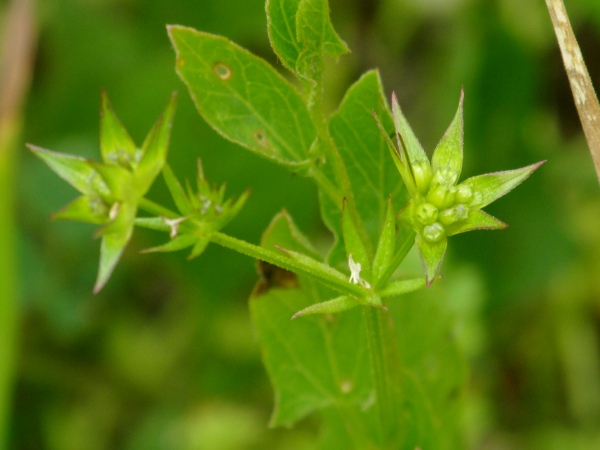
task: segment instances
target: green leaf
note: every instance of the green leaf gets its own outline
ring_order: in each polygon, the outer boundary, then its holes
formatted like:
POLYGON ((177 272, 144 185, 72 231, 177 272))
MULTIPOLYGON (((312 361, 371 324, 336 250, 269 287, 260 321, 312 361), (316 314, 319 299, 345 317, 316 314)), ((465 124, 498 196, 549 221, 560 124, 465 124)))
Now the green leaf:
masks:
POLYGON ((344 200, 344 208, 342 218, 342 229, 346 251, 349 259, 351 255, 353 260, 361 265, 362 271, 360 276, 368 282, 372 282, 371 269, 371 261, 364 243, 358 233, 356 224, 354 222, 351 212, 347 206, 347 202, 344 200))
POLYGON ((189 234, 184 234, 175 237, 166 243, 162 245, 142 250, 141 253, 164 252, 169 252, 178 251, 189 247, 196 244, 198 240, 196 236, 189 234))
POLYGON ((462 442, 463 418, 461 407, 467 371, 467 362, 459 347, 456 338, 456 330, 460 325, 459 318, 451 309, 464 295, 464 280, 459 293, 452 293, 446 283, 435 284, 427 289, 423 289, 400 299, 389 303, 389 309, 398 341, 399 352, 402 356, 402 366, 401 391, 403 398, 403 416, 401 426, 402 444, 395 448, 410 449, 463 449, 468 447, 462 442))
POLYGON ((392 297, 401 295, 416 291, 421 289, 426 286, 426 280, 422 277, 417 278, 401 280, 398 280, 390 283, 384 288, 378 292, 379 296, 384 297, 392 297))
POLYGON ((283 65, 287 67, 291 72, 296 72, 296 63, 303 46, 297 41, 296 24, 295 19, 300 0, 267 0, 266 6, 268 30, 269 38, 273 49, 283 65))
POLYGON ((185 216, 190 215, 194 212, 194 208, 183 188, 168 164, 164 164, 162 173, 170 193, 179 211, 185 216))
POLYGON ((460 184, 469 186, 473 189, 474 195, 473 199, 468 206, 472 208, 482 208, 488 205, 500 197, 506 194, 520 184, 532 174, 541 165, 546 161, 542 161, 519 169, 486 174, 472 177, 460 184))
POLYGON ((126 204, 120 206, 118 215, 115 221, 107 226, 101 231, 102 237, 100 252, 100 261, 98 274, 94 289, 94 293, 98 293, 104 286, 110 277, 128 242, 131 237, 133 230, 136 208, 126 204))
POLYGON ((298 92, 266 62, 233 43, 225 38, 178 26, 169 26, 169 34, 177 54, 177 72, 187 86, 201 115, 218 132, 226 138, 295 171, 309 163, 308 151, 316 135, 308 110, 298 92))
POLYGON ((471 210, 466 220, 454 223, 446 227, 446 235, 449 236, 473 230, 484 230, 503 229, 507 227, 507 224, 481 210, 471 210))
POLYGON ((463 137, 464 133, 463 116, 464 89, 461 89, 461 94, 458 109, 452 122, 434 151, 432 159, 432 170, 434 174, 441 169, 450 169, 450 173, 453 178, 446 180, 452 184, 455 184, 459 177, 462 169, 463 159, 463 137))
POLYGON ((331 314, 346 311, 359 305, 360 303, 356 298, 348 296, 341 296, 333 299, 311 305, 294 314, 290 319, 295 319, 303 316, 317 314, 331 314))
POLYGON ((415 162, 428 161, 426 154, 417 138, 404 115, 403 114, 395 94, 394 92, 392 95, 392 112, 397 135, 398 147, 400 150, 404 149, 408 156, 410 164, 414 164, 415 162))
POLYGON ((110 104, 106 92, 102 91, 101 100, 100 143, 102 160, 108 164, 117 164, 127 168, 134 168, 138 165, 141 152, 138 152, 135 144, 119 120, 110 104))
POLYGON ((200 237, 196 237, 197 241, 192 250, 192 251, 188 257, 188 260, 194 259, 204 252, 204 251, 210 242, 210 235, 200 237))
POLYGON ((432 243, 423 238, 420 234, 416 234, 416 241, 419 251, 426 278, 427 286, 431 285, 439 273, 447 245, 447 239, 444 237, 440 242, 432 243))
POLYGON ((274 217, 263 234, 261 242, 261 246, 268 249, 273 249, 281 246, 285 243, 287 249, 304 254, 318 261, 322 261, 322 257, 313 246, 305 235, 301 231, 294 222, 292 218, 286 210, 283 210, 274 217))
POLYGON ((391 196, 388 196, 388 207, 385 220, 382 231, 381 230, 379 241, 373 263, 372 271, 374 284, 377 285, 382 275, 388 271, 390 267, 395 250, 396 243, 395 242, 396 235, 395 218, 395 212, 391 196))
POLYGON ((109 209, 100 198, 91 198, 87 196, 81 196, 57 212, 51 215, 52 219, 79 221, 96 224, 105 224, 109 219, 108 215, 109 209))
POLYGON ((342 54, 349 53, 346 45, 339 37, 332 26, 329 16, 329 8, 327 0, 268 0, 266 5, 269 39, 275 52, 283 64, 291 71, 311 78, 315 75, 311 69, 311 63, 322 66, 322 54, 326 53, 335 58, 342 54))
POLYGON ((90 161, 80 157, 71 155, 64 154, 48 150, 29 144, 28 147, 33 153, 41 159, 57 174, 80 192, 86 195, 93 196, 106 196, 110 195, 110 191, 107 185, 101 178, 90 161))
POLYGON ((301 51, 296 62, 296 71, 301 75, 312 80, 319 80, 324 69, 323 62, 323 54, 327 53, 335 58, 349 51, 347 46, 337 34, 333 28, 329 15, 329 6, 327 0, 300 0, 296 17, 296 29, 297 39, 302 47, 301 51))
POLYGON ((373 119, 373 111, 378 115, 387 134, 394 132, 392 118, 385 100, 378 71, 370 71, 361 77, 354 85, 349 88, 339 108, 330 118, 330 131, 345 164, 352 188, 355 204, 365 226, 369 240, 366 245, 370 252, 375 248, 385 221, 388 207, 388 196, 392 196, 394 207, 397 211, 406 203, 408 196, 406 190, 390 157, 386 142, 385 135, 380 132, 373 119))
POLYGON ((152 184, 165 165, 176 102, 176 95, 173 94, 165 110, 156 122, 148 134, 142 146, 143 155, 136 173, 138 192, 140 197, 146 194, 152 184))

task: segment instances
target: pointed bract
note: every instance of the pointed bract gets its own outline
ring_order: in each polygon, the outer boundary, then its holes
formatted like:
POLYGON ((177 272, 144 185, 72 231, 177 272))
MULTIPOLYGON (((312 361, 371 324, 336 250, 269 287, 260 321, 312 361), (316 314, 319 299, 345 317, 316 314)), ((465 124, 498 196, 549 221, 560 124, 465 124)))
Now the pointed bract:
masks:
POLYGON ((546 161, 542 161, 519 169, 498 172, 481 175, 470 178, 460 184, 471 187, 474 193, 473 199, 469 206, 472 208, 483 208, 502 196, 506 194, 523 182, 539 167, 546 161))
POLYGON ((102 91, 101 100, 101 108, 100 127, 101 131, 100 142, 102 159, 105 163, 119 165, 125 168, 130 169, 137 167, 141 153, 136 147, 128 133, 119 120, 111 106, 105 91, 102 91))
POLYGON ((426 277, 426 284, 427 286, 431 285, 438 275, 440 270, 447 246, 447 240, 445 237, 438 242, 434 243, 431 243, 424 238, 419 234, 416 235, 416 240, 426 277))
POLYGON ((355 307, 361 304, 356 298, 348 296, 341 296, 336 298, 309 306, 294 314, 291 318, 292 320, 302 316, 317 314, 330 314, 342 312, 355 307))
POLYGON ((463 161, 463 135, 464 131, 463 118, 463 112, 464 90, 461 89, 461 94, 458 109, 452 122, 439 143, 434 152, 432 159, 432 171, 435 173, 441 170, 447 170, 449 178, 447 180, 450 184, 455 184, 459 177, 462 169, 463 161))

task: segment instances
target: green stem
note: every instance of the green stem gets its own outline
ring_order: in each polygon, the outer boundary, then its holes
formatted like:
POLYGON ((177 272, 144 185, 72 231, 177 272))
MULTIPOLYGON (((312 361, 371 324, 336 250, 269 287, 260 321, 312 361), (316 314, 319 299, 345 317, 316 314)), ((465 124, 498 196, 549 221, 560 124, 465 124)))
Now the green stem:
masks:
POLYGON ((365 296, 365 289, 361 286, 350 283, 346 277, 328 266, 323 265, 323 268, 315 267, 315 264, 308 264, 288 256, 283 252, 275 252, 219 232, 214 232, 211 236, 211 241, 222 246, 254 258, 273 264, 290 271, 307 275, 334 289, 343 293, 361 298, 365 296))
POLYGON ((374 379, 376 394, 376 402, 380 439, 383 448, 387 448, 392 445, 398 436, 399 411, 397 407, 401 401, 398 388, 400 379, 400 364, 391 323, 389 319, 389 312, 376 308, 365 306, 363 312, 371 361, 371 368, 374 379))
POLYGON ((415 243, 415 232, 410 232, 400 246, 396 252, 389 266, 380 278, 374 289, 378 289, 386 285, 389 279, 395 271, 405 258, 409 251, 411 250, 415 243))
POLYGON ((142 198, 139 202, 139 208, 147 212, 172 219, 178 217, 179 215, 172 211, 146 198, 142 198))
POLYGON ((308 82, 304 85, 309 91, 307 105, 317 132, 317 137, 321 145, 321 150, 325 158, 325 164, 330 164, 333 170, 336 184, 340 187, 335 186, 325 177, 320 169, 316 168, 309 172, 318 185, 333 202, 341 208, 344 196, 348 201, 346 208, 351 215, 361 239, 366 245, 368 251, 371 255, 373 251, 366 229, 355 205, 352 188, 345 164, 335 143, 330 133, 329 127, 322 106, 323 98, 322 79, 314 82, 308 82))

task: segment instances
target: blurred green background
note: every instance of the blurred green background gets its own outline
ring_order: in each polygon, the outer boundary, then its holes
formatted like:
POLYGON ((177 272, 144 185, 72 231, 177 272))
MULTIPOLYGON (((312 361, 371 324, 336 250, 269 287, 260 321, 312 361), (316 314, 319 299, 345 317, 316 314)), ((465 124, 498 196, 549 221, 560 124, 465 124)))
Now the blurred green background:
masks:
MULTIPOLYGON (((7 267, 18 265, 18 324, 15 358, 0 370, 14 375, 7 427, 7 449, 214 449, 311 449, 318 436, 318 422, 310 418, 292 430, 267 429, 273 398, 249 317, 247 299, 257 278, 253 261, 213 245, 192 263, 183 254, 141 255, 137 252, 165 238, 143 230, 137 232, 107 286, 97 297, 92 295, 99 249, 91 226, 49 221, 47 216, 73 199, 75 192, 23 148, 26 141, 57 151, 99 157, 99 91, 105 87, 118 115, 139 144, 175 89, 180 93, 168 160, 178 175, 193 178, 196 158, 201 157, 209 180, 228 183, 228 192, 236 196, 249 186, 253 192, 243 212, 225 231, 256 243, 273 215, 285 206, 303 231, 319 242, 329 238, 319 217, 316 191, 312 184, 225 141, 203 122, 174 71, 174 56, 164 25, 175 22, 226 36, 283 69, 269 48, 263 0, 40 0, 35 4, 38 41, 30 89, 23 111, 22 131, 10 191, 14 204, 16 262, 2 257, 7 267)), ((519 167, 547 158, 548 162, 524 184, 487 210, 512 225, 505 231, 469 233, 452 238, 443 281, 456 293, 457 330, 472 368, 465 403, 464 427, 469 449, 600 449, 600 191, 575 110, 544 0, 330 0, 333 23, 353 53, 328 67, 328 110, 333 111, 347 88, 365 69, 380 67, 388 97, 394 89, 425 150, 431 152, 454 114, 461 86, 465 87, 465 176, 519 167)), ((600 86, 600 2, 596 0, 565 0, 595 86, 600 86)), ((149 197, 169 202, 161 179, 149 197)), ((9 302, 4 288, 0 285, 0 302, 9 302)))

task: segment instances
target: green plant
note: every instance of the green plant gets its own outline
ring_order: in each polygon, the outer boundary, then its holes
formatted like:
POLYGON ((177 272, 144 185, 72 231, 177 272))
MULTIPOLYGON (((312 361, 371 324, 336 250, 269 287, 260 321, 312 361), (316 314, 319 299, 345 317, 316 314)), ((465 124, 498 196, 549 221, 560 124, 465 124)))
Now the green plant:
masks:
POLYGON ((259 246, 237 239, 221 231, 243 206, 247 193, 236 200, 225 200, 224 188, 214 188, 206 181, 200 164, 195 190, 189 183, 182 185, 165 162, 174 107, 173 98, 140 148, 134 144, 103 95, 101 118, 101 163, 30 146, 31 150, 83 195, 54 216, 99 224, 102 241, 96 292, 105 285, 137 225, 169 233, 169 242, 146 251, 172 251, 192 247, 191 257, 199 256, 210 241, 260 260, 261 280, 251 298, 251 311, 277 398, 271 424, 289 426, 310 413, 320 411, 324 429, 323 448, 462 448, 457 413, 464 374, 463 359, 446 336, 449 327, 432 302, 418 305, 396 297, 431 285, 438 277, 449 236, 471 230, 504 228, 505 224, 480 210, 524 181, 541 163, 519 169, 472 177, 458 184, 463 158, 463 95, 455 116, 429 161, 393 96, 391 111, 386 101, 378 71, 369 71, 350 87, 336 112, 327 118, 323 111, 324 56, 338 57, 349 51, 331 25, 327 0, 274 0, 267 2, 270 41, 278 57, 302 85, 298 90, 270 65, 225 38, 178 26, 167 28, 177 54, 177 70, 205 120, 224 137, 314 181, 318 187, 322 216, 334 238, 326 256, 316 249, 284 210, 273 219, 259 246), (150 187, 161 170, 178 212, 145 198, 150 187), (416 242, 423 264, 424 276, 406 277, 399 267, 416 242), (272 282, 266 271, 286 271, 286 283, 272 282), (138 217, 138 209, 150 213, 151 217, 138 217))

